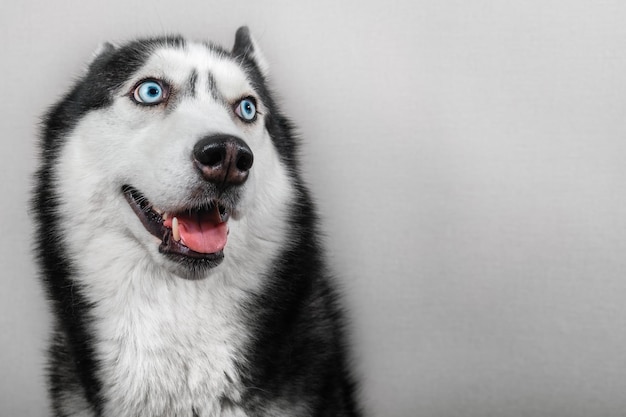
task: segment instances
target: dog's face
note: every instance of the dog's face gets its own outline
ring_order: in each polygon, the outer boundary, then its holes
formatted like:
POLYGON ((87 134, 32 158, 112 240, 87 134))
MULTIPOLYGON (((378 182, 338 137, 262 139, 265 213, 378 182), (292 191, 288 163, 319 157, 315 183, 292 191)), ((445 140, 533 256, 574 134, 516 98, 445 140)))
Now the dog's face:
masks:
POLYGON ((119 48, 108 46, 96 57, 79 89, 74 91, 75 110, 79 115, 62 149, 58 180, 67 205, 61 208, 62 217, 74 235, 69 237, 75 251, 80 252, 85 246, 105 244, 94 237, 106 232, 111 245, 132 240, 141 242, 141 250, 163 267, 185 278, 201 278, 232 254, 235 262, 243 261, 236 256, 263 256, 263 242, 270 241, 284 233, 289 199, 292 192, 284 156, 279 154, 280 144, 269 134, 267 124, 272 111, 264 81, 265 64, 247 31, 239 32, 234 51, 228 52, 211 45, 173 40, 138 42, 119 48))

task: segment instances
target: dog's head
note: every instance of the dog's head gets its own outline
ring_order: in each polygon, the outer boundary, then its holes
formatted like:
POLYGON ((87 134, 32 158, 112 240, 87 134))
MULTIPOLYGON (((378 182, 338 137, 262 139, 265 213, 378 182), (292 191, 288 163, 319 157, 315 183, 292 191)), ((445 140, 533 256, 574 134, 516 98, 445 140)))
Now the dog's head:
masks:
POLYGON ((232 51, 210 44, 188 42, 180 38, 164 38, 135 41, 118 47, 107 44, 96 54, 85 75, 71 92, 49 113, 44 141, 44 158, 60 159, 55 174, 61 201, 59 210, 76 252, 105 242, 98 239, 100 233, 107 234, 108 244, 114 245, 130 238, 162 266, 184 277, 197 278, 221 263, 226 255, 244 253, 248 256, 262 256, 265 243, 275 241, 285 232, 288 201, 294 190, 287 173, 295 158, 288 125, 278 112, 265 83, 267 66, 247 28, 239 28, 232 51))

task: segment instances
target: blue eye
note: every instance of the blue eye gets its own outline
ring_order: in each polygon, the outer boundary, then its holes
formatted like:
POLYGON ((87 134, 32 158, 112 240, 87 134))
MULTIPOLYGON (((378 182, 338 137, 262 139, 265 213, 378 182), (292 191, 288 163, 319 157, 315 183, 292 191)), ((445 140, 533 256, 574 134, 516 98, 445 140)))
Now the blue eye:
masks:
POLYGON ((256 110, 255 100, 251 97, 244 99, 240 101, 235 109, 235 113, 243 120, 249 122, 254 121, 257 113, 256 110))
POLYGON ((138 84, 133 93, 133 98, 139 103, 149 105, 153 105, 158 104, 164 101, 167 97, 167 91, 163 84, 157 81, 153 80, 148 80, 138 84))

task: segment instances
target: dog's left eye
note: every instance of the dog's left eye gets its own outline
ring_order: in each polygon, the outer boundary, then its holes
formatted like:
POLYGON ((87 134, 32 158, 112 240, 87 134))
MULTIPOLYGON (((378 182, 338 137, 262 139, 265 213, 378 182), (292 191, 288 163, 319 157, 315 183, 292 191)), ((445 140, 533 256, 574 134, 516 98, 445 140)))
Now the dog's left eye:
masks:
POLYGON ((167 97, 168 91, 165 85, 159 81, 155 80, 146 80, 136 86, 133 92, 133 97, 136 102, 147 105, 155 105, 163 102, 167 97))
POLYGON ((256 106, 254 98, 250 97, 243 99, 239 102, 235 108, 235 113, 243 120, 247 122, 251 122, 255 120, 257 112, 256 111, 256 106))

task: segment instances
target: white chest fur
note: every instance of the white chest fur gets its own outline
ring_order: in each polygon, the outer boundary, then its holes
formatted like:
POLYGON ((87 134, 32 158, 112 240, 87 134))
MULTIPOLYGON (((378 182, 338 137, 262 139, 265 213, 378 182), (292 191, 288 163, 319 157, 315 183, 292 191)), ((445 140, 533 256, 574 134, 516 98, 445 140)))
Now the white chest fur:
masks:
POLYGON ((99 279, 89 281, 95 286, 90 292, 95 303, 93 324, 96 335, 96 347, 105 401, 104 414, 108 416, 193 417, 244 415, 231 408, 231 404, 240 398, 240 383, 236 369, 236 362, 247 336, 239 309, 246 292, 227 282, 227 277, 216 274, 202 281, 190 281, 168 275, 145 262, 128 267, 125 274, 123 265, 113 265, 98 272, 99 279))

